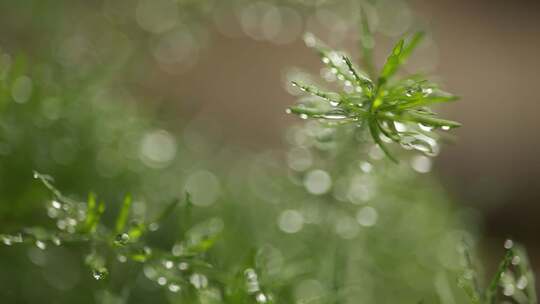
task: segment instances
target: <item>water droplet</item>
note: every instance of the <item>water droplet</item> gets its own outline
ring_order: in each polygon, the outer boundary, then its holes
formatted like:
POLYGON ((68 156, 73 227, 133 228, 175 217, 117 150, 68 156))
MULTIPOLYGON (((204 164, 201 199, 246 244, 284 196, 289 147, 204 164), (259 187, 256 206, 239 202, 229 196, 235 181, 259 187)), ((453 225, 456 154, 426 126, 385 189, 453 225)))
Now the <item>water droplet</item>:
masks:
POLYGON ((316 38, 314 34, 310 33, 306 33, 304 36, 304 41, 307 47, 314 47, 316 44, 316 38))
POLYGON ((47 247, 46 243, 42 242, 44 241, 36 240, 35 244, 36 246, 37 247, 42 250, 45 250, 47 247))
POLYGON ((293 111, 289 108, 288 108, 285 110, 286 114, 291 114, 292 112, 293 111))
POLYGON ((130 239, 129 235, 126 233, 122 233, 117 235, 115 240, 115 244, 120 245, 124 245, 128 243, 130 239))
POLYGON ((423 96, 427 96, 433 93, 433 89, 431 88, 426 88, 422 90, 422 93, 425 95, 423 96))
POLYGON ((53 236, 51 240, 54 245, 59 246, 61 245, 61 241, 60 238, 57 237, 57 236, 53 236))
POLYGON ((178 269, 182 271, 184 271, 189 269, 189 264, 186 262, 180 262, 178 265, 178 269))
POLYGON ((335 114, 331 113, 333 114, 326 114, 322 116, 322 118, 330 120, 341 120, 347 118, 345 115, 339 114, 335 114))
POLYGON ((398 132, 406 132, 407 130, 407 126, 405 124, 395 121, 394 124, 395 127, 398 132))
POLYGON ((124 263, 127 262, 127 257, 124 255, 117 255, 117 259, 120 263, 124 263))
POLYGON ((434 139, 422 134, 413 134, 415 135, 406 136, 401 139, 400 143, 403 148, 409 150, 415 149, 416 150, 424 153, 430 156, 434 156, 438 154, 440 149, 437 143, 434 139))
POLYGON ((427 132, 429 132, 433 130, 433 127, 424 125, 420 123, 418 125, 421 130, 427 132))
POLYGON ((150 224, 149 225, 148 227, 150 231, 154 232, 158 230, 160 226, 159 225, 159 224, 154 222, 150 224))
POLYGON ((427 173, 431 171, 432 163, 431 159, 423 155, 419 155, 413 157, 410 162, 411 167, 417 172, 422 173, 427 173))
POLYGON ((511 263, 514 265, 519 265, 520 261, 520 257, 516 255, 516 256, 513 257, 511 263))
POLYGON ((164 261, 163 260, 163 265, 166 269, 170 269, 173 268, 174 264, 172 261, 168 260, 164 261))
POLYGON ((174 284, 170 284, 168 287, 168 289, 172 292, 176 293, 180 291, 180 286, 176 284, 172 283, 174 284))
POLYGON ((54 199, 51 203, 51 206, 57 209, 61 209, 62 205, 61 203, 55 200, 54 199))
POLYGON ((300 119, 306 120, 307 118, 308 120, 308 115, 306 114, 301 114, 299 115, 300 119))
POLYGON ((268 299, 267 300, 267 296, 264 293, 260 292, 256 294, 255 298, 258 303, 266 303, 268 299))
POLYGON ((254 269, 252 268, 248 268, 244 271, 244 275, 245 275, 247 280, 256 280, 258 277, 254 269))
POLYGON ((323 56, 322 61, 324 64, 329 64, 330 63, 330 59, 328 57, 324 57, 323 56))
POLYGON ((516 283, 516 287, 521 290, 525 289, 528 284, 528 280, 527 280, 526 276, 522 275, 523 276, 520 276, 516 283))
POLYGON ((441 129, 445 131, 451 130, 449 129, 452 127, 449 126, 442 126, 441 129))
POLYGON ((63 230, 65 230, 67 226, 66 221, 62 219, 58 220, 56 224, 58 228, 58 229, 63 230))
POLYGON ((9 236, 7 236, 3 235, 2 238, 3 243, 8 246, 11 246, 13 242, 12 241, 11 237, 9 236))
POLYGON ((256 272, 253 268, 248 268, 244 271, 244 275, 246 279, 246 288, 249 294, 250 293, 254 293, 259 291, 260 289, 258 278, 258 276, 256 272))
POLYGON ((95 280, 102 280, 106 278, 108 274, 108 270, 105 268, 104 267, 97 269, 93 269, 92 271, 92 275, 95 280))
POLYGON ((162 286, 166 285, 167 283, 167 279, 164 277, 160 277, 157 279, 157 283, 162 286))
POLYGON ((510 249, 514 246, 514 242, 510 239, 507 239, 504 244, 504 248, 506 249, 510 249))
POLYGON ((368 162, 362 162, 360 165, 361 170, 365 173, 368 173, 372 171, 373 165, 368 162))
POLYGON ((506 296, 512 296, 515 292, 515 288, 513 284, 505 284, 503 288, 503 294, 506 296))

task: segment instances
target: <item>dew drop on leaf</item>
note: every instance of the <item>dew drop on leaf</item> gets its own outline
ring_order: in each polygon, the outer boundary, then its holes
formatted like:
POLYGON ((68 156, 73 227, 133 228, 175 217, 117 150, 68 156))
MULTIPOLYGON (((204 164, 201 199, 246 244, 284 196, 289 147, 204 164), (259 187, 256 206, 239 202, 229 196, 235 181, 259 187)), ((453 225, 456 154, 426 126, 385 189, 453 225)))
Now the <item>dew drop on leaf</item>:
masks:
POLYGON ((45 250, 47 246, 46 243, 42 242, 44 241, 37 240, 35 243, 36 247, 37 247, 42 250, 45 250))
POLYGON ((116 236, 115 243, 118 245, 124 245, 128 243, 130 238, 128 234, 126 233, 121 233, 123 234, 119 234, 116 236))
POLYGON ((267 297, 264 293, 260 292, 256 294, 255 298, 258 303, 267 303, 267 297))
POLYGON ((106 278, 108 274, 108 270, 107 269, 102 267, 102 268, 97 269, 93 269, 92 272, 92 277, 96 280, 102 280, 106 278))
POLYGON ((180 291, 180 286, 176 284, 172 283, 174 284, 170 284, 168 287, 168 289, 172 292, 176 293, 180 291))
POLYGON ((157 283, 162 286, 166 285, 167 283, 167 279, 164 277, 160 277, 157 279, 157 283))

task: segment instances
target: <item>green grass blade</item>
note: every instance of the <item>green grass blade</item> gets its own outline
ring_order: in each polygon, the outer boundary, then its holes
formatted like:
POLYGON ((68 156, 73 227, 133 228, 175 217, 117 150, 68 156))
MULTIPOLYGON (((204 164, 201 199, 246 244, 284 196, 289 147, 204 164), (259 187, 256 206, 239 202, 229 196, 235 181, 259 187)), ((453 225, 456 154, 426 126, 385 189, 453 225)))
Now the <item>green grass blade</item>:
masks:
POLYGON ((403 51, 405 41, 402 38, 394 47, 391 54, 388 58, 381 72, 379 80, 379 86, 384 85, 387 81, 397 70, 401 63, 400 57, 403 51))
POLYGON ((379 80, 379 86, 384 85, 398 70, 406 61, 424 37, 424 33, 420 32, 416 33, 408 44, 406 44, 404 39, 401 39, 395 46, 391 54, 388 58, 381 72, 379 80))
POLYGON ((487 291, 486 289, 486 294, 485 298, 487 304, 495 304, 497 297, 497 290, 504 272, 507 271, 511 264, 511 261, 514 255, 512 249, 507 250, 503 259, 499 265, 497 271, 489 285, 487 291))
POLYGON ((128 220, 129 214, 130 209, 132 204, 132 199, 130 195, 126 195, 123 202, 122 206, 116 220, 116 226, 115 224, 116 233, 122 233, 124 230, 128 220))
POLYGON ((411 40, 404 48, 401 55, 401 62, 404 63, 409 58, 412 53, 418 46, 421 43, 425 36, 425 32, 419 32, 415 33, 411 39, 411 40))
POLYGON ((82 231, 86 233, 94 233, 101 218, 101 217, 105 210, 105 203, 102 201, 96 204, 96 198, 94 194, 90 193, 88 200, 88 204, 87 215, 83 227, 82 231))
POLYGON ((464 264, 464 273, 458 279, 458 285, 462 288, 469 299, 471 304, 481 304, 481 299, 482 293, 479 286, 477 277, 477 273, 474 265, 470 248, 466 242, 462 241, 461 251, 464 264))

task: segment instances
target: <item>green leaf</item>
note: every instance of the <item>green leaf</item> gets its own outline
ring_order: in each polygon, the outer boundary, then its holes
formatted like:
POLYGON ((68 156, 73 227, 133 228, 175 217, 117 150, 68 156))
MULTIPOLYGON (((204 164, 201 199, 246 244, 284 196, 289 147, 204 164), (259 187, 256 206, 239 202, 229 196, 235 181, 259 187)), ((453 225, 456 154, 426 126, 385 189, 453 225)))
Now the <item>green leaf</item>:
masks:
MULTIPOLYGON (((174 198, 170 203, 168 203, 166 207, 155 220, 156 221, 153 222, 158 223, 163 221, 172 214, 175 208, 176 208, 180 201, 178 198, 174 198)), ((186 201, 190 201, 190 194, 188 193, 186 193, 186 201)))
POLYGON ((379 79, 379 86, 381 86, 386 83, 386 82, 397 70, 401 64, 401 59, 400 57, 403 51, 404 44, 404 40, 402 38, 395 46, 391 54, 388 58, 381 72, 379 79))
POLYGON ((491 304, 495 304, 497 297, 497 290, 504 272, 508 270, 511 264, 511 261, 514 255, 512 249, 508 249, 505 254, 505 255, 498 268, 497 271, 489 285, 486 291, 486 303, 491 304))
POLYGON ((298 87, 303 91, 322 98, 327 101, 334 103, 339 103, 341 99, 339 93, 321 91, 316 87, 312 85, 307 85, 301 84, 293 80, 292 84, 293 86, 298 87))
POLYGON ((125 197, 119 213, 116 220, 116 224, 115 227, 116 233, 120 233, 124 231, 129 215, 129 213, 132 203, 132 199, 130 195, 126 195, 125 197))
POLYGON ((395 46, 391 54, 388 58, 381 72, 379 80, 379 86, 384 85, 398 70, 406 61, 413 51, 418 45, 424 37, 424 33, 420 32, 416 33, 408 44, 405 44, 405 40, 401 39, 395 46))
POLYGON ((87 207, 87 212, 85 220, 82 231, 86 233, 91 233, 95 232, 96 228, 105 209, 105 205, 102 201, 96 204, 96 198, 94 194, 90 193, 88 198, 87 207))
POLYGON ((305 115, 309 117, 319 117, 325 114, 326 112, 319 109, 311 108, 306 107, 306 106, 302 104, 298 106, 293 106, 288 108, 287 111, 290 113, 302 116, 303 115, 305 115))
POLYGON ((406 102, 401 103, 397 104, 394 108, 399 111, 404 110, 429 106, 433 105, 433 104, 449 102, 455 101, 459 99, 459 97, 451 95, 432 95, 430 96, 420 97, 420 98, 406 102))
POLYGON ((419 32, 415 33, 411 40, 405 47, 402 52, 401 57, 401 63, 403 63, 409 58, 412 53, 418 46, 421 43, 425 36, 425 32, 419 32))
POLYGON ((352 74, 353 75, 355 79, 355 83, 361 87, 363 92, 366 97, 371 98, 371 97, 373 93, 373 85, 372 81, 368 78, 364 76, 361 76, 354 67, 349 57, 343 56, 343 59, 347 66, 349 70, 350 74, 352 74))
POLYGON ((471 251, 469 245, 463 240, 461 246, 462 258, 464 262, 464 273, 458 279, 458 284, 464 291, 468 297, 471 304, 480 304, 481 298, 481 293, 480 288, 478 284, 477 273, 474 266, 471 251))
POLYGON ((408 111, 400 117, 396 118, 396 120, 410 121, 410 120, 430 126, 440 128, 456 128, 461 126, 461 124, 457 122, 449 120, 437 118, 432 116, 420 113, 416 111, 408 111))
POLYGON ((381 131, 380 130, 376 119, 375 118, 371 118, 370 120, 369 118, 369 125, 370 133, 372 137, 375 142, 381 149, 388 158, 396 164, 400 162, 390 153, 390 152, 381 139, 380 136, 381 131))

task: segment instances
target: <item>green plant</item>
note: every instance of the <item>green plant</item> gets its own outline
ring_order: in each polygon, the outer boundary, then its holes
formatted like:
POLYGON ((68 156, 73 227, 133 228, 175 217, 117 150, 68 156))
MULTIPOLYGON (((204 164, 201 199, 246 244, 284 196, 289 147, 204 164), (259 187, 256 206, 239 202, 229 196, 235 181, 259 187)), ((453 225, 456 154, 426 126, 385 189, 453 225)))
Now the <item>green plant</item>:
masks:
MULTIPOLYGON (((57 190, 50 176, 36 173, 35 177, 47 187, 47 213, 55 224, 23 229, 18 233, 0 235, 4 244, 26 243, 31 246, 2 247, 2 257, 30 255, 31 262, 43 268, 42 259, 55 256, 54 248, 71 252, 86 264, 88 281, 82 280, 75 287, 62 289, 58 303, 84 301, 154 303, 158 302, 185 303, 415 303, 420 299, 425 303, 462 303, 467 295, 470 302, 491 304, 502 299, 500 292, 520 303, 536 304, 533 275, 522 248, 509 246, 506 256, 493 280, 484 292, 475 273, 470 251, 463 248, 463 273, 454 249, 466 232, 458 212, 432 177, 418 174, 428 172, 431 162, 426 156, 414 156, 412 169, 406 163, 385 165, 379 148, 394 160, 407 158, 390 152, 384 143, 393 141, 431 156, 438 153, 436 129, 457 126, 455 122, 439 119, 426 106, 456 99, 418 75, 395 81, 393 77, 423 35, 416 34, 409 42, 399 41, 379 77, 375 78, 371 52, 373 37, 363 17, 362 44, 365 73, 354 67, 350 58, 329 49, 311 35, 306 36, 307 42, 318 50, 329 70, 346 86, 340 95, 296 82, 297 86, 315 96, 289 109, 303 118, 316 118, 303 125, 291 128, 287 135, 292 147, 287 154, 288 168, 282 165, 281 156, 270 153, 244 154, 234 148, 207 149, 196 158, 181 150, 182 159, 172 163, 170 168, 154 172, 140 169, 137 157, 126 160, 125 168, 137 168, 137 182, 100 181, 119 197, 121 192, 133 193, 121 199, 107 199, 108 205, 91 193, 86 201, 71 198, 57 190), (196 175, 203 191, 150 208, 163 197, 178 197, 178 186, 196 175), (215 205, 199 207, 197 195, 209 190, 207 179, 223 189, 215 205), (137 192, 141 184, 149 188, 162 184, 160 188, 137 192), (358 157, 358 149, 368 151, 369 157, 358 157), (200 174, 201 168, 215 172, 200 174), (458 283, 466 292, 457 291, 458 283)), ((106 87, 101 81, 105 76, 99 72, 80 103, 68 104, 73 110, 63 115, 71 124, 55 123, 60 138, 93 125, 120 125, 118 139, 103 141, 99 138, 85 142, 93 156, 117 141, 120 147, 135 151, 132 138, 124 139, 123 135, 146 131, 141 127, 123 125, 126 113, 105 108, 94 114, 88 99, 106 87), (82 122, 79 115, 86 112, 89 117, 82 122)), ((94 165, 83 155, 72 159, 88 165, 65 174, 78 186, 61 191, 71 194, 86 193, 89 184, 97 182, 94 165), (79 180, 84 174, 86 183, 79 180)), ((35 94, 24 107, 6 102, 8 111, 2 113, 3 119, 15 121, 46 107, 35 94)), ((39 147, 49 148, 50 131, 37 139, 23 137, 28 143, 17 150, 35 156, 39 147)), ((24 285, 14 296, 0 289, 0 296, 17 302, 21 293, 32 293, 24 285)), ((10 78, 0 90, 8 101, 12 84, 10 78)), ((69 91, 79 97, 79 86, 73 89, 57 88, 60 92, 69 91)), ((117 163, 116 158, 105 158, 105 168, 117 163)), ((40 191, 32 200, 36 205, 44 199, 40 191)), ((1 266, 19 263, 4 257, 1 266)), ((13 123, 29 129, 25 134, 35 133, 37 128, 13 123)), ((36 192, 34 183, 20 192, 36 192)), ((46 95, 50 88, 39 86, 38 92, 46 95)), ((15 152, 11 159, 28 160, 15 152)), ((40 274, 58 270, 44 267, 40 274)), ((22 270, 30 274, 34 264, 22 270)), ((5 270, 8 276, 21 270, 5 270)), ((23 203, 29 200, 14 194, 23 203)))
MULTIPOLYGON (((355 67, 349 57, 342 52, 331 50, 311 34, 307 34, 305 38, 308 45, 316 49, 323 62, 345 87, 342 93, 329 92, 312 85, 305 85, 293 80, 293 85, 318 98, 302 100, 299 105, 289 108, 287 112, 296 114, 303 118, 312 118, 341 123, 350 123, 369 130, 371 137, 390 159, 398 162, 386 146, 385 142, 395 142, 407 149, 415 149, 430 155, 438 154, 437 140, 439 136, 434 131, 439 129, 446 130, 461 126, 456 122, 439 118, 427 107, 436 104, 454 101, 457 97, 443 91, 434 83, 430 82, 420 75, 413 75, 393 82, 393 77, 407 60, 424 35, 423 33, 416 33, 408 42, 402 39, 397 43, 377 77, 355 67)), ((372 70, 371 53, 372 38, 365 22, 361 43, 367 70, 372 70)))
POLYGON ((458 284, 466 293, 471 304, 492 304, 499 303, 501 299, 501 295, 511 299, 513 303, 526 304, 537 304, 537 298, 535 284, 535 278, 526 252, 524 247, 509 239, 504 243, 505 254, 497 269, 495 274, 487 286, 483 290, 480 283, 480 279, 476 270, 469 245, 464 241, 460 249, 464 266, 464 270, 463 274, 458 280, 458 284))

